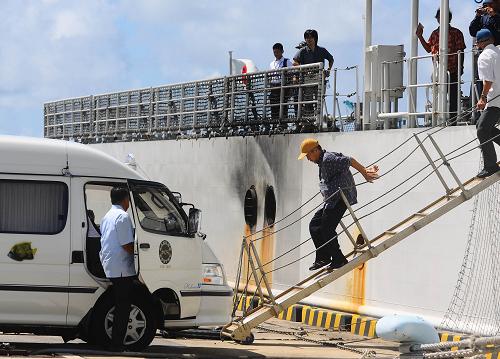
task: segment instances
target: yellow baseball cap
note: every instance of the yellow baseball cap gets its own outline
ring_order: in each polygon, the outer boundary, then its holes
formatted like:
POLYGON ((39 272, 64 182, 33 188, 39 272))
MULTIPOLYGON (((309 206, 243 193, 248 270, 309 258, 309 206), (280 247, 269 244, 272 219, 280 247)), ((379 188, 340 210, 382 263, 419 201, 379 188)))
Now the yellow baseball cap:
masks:
POLYGON ((303 141, 300 148, 301 152, 298 158, 298 160, 302 160, 310 151, 319 146, 319 142, 317 140, 310 138, 304 140, 303 141))

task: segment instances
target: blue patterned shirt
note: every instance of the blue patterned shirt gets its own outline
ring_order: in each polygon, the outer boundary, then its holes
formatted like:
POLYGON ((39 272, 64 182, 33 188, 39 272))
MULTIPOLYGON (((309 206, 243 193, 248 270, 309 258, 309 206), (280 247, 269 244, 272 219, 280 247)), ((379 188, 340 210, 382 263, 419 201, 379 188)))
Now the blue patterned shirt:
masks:
POLYGON ((318 164, 319 168, 319 178, 320 180, 319 187, 325 201, 325 208, 330 208, 334 207, 339 199, 341 200, 340 193, 332 195, 341 187, 350 205, 353 205, 357 203, 357 193, 353 176, 350 170, 351 158, 340 153, 323 151, 318 164))

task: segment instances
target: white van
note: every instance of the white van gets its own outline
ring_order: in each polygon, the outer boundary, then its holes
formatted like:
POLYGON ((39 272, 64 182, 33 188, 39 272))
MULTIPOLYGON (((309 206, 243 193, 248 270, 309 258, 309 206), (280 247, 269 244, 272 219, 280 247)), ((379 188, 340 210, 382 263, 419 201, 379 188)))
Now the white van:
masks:
POLYGON ((149 345, 158 329, 171 330, 204 326, 219 326, 229 322, 232 305, 232 290, 227 284, 222 266, 198 230, 200 211, 190 204, 189 217, 184 211, 180 196, 174 196, 164 184, 144 180, 137 172, 104 153, 80 144, 54 140, 0 136, 0 331, 60 335, 66 340, 78 337, 95 344, 104 345, 109 344, 113 319, 112 288, 105 277, 99 258, 100 245, 99 222, 110 207, 110 189, 116 185, 128 186, 132 197, 129 212, 135 226, 135 262, 141 283, 135 290, 125 343, 130 350, 139 350, 149 345))

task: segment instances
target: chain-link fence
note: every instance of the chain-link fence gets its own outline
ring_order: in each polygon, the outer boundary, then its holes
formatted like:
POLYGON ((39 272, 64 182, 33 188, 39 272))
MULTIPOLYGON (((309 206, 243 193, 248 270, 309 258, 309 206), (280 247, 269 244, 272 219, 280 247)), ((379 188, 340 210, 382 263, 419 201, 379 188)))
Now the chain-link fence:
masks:
POLYGON ((44 103, 44 135, 49 138, 64 139, 72 139, 86 143, 97 142, 168 139, 289 133, 320 130, 323 117, 325 85, 325 75, 322 63, 314 64, 178 84, 75 98, 44 103))

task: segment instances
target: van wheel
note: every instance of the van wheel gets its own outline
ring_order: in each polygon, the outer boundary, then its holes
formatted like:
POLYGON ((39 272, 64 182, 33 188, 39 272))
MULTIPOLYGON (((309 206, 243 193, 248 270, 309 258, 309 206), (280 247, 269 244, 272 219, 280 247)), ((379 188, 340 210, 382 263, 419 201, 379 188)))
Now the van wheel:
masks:
MULTIPOLYGON (((127 328, 127 331, 124 340, 124 344, 127 350, 134 351, 140 351, 147 347, 155 337, 157 326, 152 303, 140 294, 133 297, 127 328)), ((113 323, 114 304, 113 297, 109 294, 94 310, 91 325, 91 342, 107 347, 111 344, 112 327, 113 323)))

